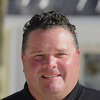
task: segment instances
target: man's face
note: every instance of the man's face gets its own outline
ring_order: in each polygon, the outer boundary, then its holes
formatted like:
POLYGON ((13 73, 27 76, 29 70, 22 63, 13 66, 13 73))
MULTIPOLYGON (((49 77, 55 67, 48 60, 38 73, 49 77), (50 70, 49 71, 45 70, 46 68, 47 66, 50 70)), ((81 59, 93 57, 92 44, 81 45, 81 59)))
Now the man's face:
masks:
POLYGON ((52 28, 44 30, 43 29, 39 29, 31 32, 28 38, 26 46, 25 53, 22 57, 23 65, 23 70, 25 74, 26 79, 28 84, 29 89, 33 96, 37 97, 51 97, 51 98, 55 96, 58 97, 63 98, 69 94, 76 84, 78 80, 79 68, 79 55, 76 51, 71 33, 66 29, 59 27, 55 27, 57 28, 52 28))

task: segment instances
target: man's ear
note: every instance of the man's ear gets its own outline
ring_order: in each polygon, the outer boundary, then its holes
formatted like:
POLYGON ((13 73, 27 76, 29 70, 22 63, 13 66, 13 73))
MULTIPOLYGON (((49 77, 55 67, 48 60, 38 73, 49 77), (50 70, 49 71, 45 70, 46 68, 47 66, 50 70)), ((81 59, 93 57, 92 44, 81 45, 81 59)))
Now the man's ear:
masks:
POLYGON ((21 54, 22 63, 24 60, 24 54, 21 54))
POLYGON ((24 54, 21 54, 21 56, 23 67, 23 73, 24 71, 24 54))
POLYGON ((80 48, 78 51, 78 55, 80 55, 80 48))

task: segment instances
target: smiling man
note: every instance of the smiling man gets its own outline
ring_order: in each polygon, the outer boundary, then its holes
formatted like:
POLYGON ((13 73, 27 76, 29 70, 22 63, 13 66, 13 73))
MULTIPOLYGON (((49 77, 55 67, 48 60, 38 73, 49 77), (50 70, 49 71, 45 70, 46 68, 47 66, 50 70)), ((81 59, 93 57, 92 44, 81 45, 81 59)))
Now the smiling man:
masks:
POLYGON ((53 11, 49 11, 51 12, 47 12, 33 16, 32 19, 27 22, 24 27, 23 41, 22 44, 22 56, 23 70, 25 74, 26 79, 26 83, 25 84, 24 89, 2 100, 99 100, 100 96, 100 92, 96 91, 97 90, 88 89, 80 85, 78 81, 79 73, 79 58, 80 52, 77 39, 76 36, 75 30, 75 26, 71 24, 67 18, 63 15, 60 13, 53 11))
POLYGON ((27 40, 26 48, 22 57, 22 58, 24 69, 23 68, 26 78, 31 94, 37 98, 37 100, 47 100, 48 97, 48 100, 62 100, 63 98, 64 97, 70 93, 75 86, 78 80, 79 66, 79 62, 78 57, 79 59, 79 54, 76 50, 74 45, 73 44, 73 39, 71 34, 67 29, 57 26, 44 30, 45 29, 38 29, 31 32, 27 40))

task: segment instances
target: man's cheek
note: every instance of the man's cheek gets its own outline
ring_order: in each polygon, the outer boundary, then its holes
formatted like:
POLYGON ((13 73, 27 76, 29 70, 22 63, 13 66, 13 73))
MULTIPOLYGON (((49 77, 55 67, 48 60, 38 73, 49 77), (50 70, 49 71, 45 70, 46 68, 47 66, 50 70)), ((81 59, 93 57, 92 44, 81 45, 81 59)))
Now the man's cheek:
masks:
POLYGON ((65 58, 61 63, 60 61, 60 65, 63 71, 66 71, 72 67, 72 58, 70 58, 66 60, 65 58))
POLYGON ((35 72, 33 73, 37 73, 39 71, 40 67, 41 66, 39 62, 33 61, 31 62, 29 68, 30 66, 30 71, 35 72))

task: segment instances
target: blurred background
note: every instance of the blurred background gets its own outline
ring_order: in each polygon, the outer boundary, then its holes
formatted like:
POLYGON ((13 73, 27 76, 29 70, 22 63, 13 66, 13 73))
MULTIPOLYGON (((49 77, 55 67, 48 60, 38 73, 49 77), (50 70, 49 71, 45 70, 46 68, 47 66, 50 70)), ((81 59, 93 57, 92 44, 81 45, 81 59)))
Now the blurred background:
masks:
POLYGON ((25 81, 24 75, 22 67, 21 56, 21 44, 22 40, 23 28, 24 24, 36 13, 41 13, 39 12, 50 10, 52 9, 60 11, 64 13, 69 19, 72 24, 76 25, 77 30, 76 30, 80 48, 81 52, 80 61, 80 77, 79 79, 81 83, 82 84, 88 87, 100 90, 100 0, 0 0, 0 98, 7 96, 23 88, 25 81))

